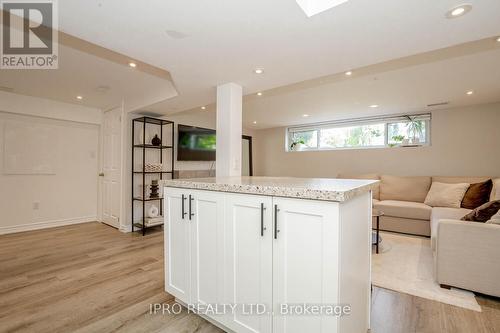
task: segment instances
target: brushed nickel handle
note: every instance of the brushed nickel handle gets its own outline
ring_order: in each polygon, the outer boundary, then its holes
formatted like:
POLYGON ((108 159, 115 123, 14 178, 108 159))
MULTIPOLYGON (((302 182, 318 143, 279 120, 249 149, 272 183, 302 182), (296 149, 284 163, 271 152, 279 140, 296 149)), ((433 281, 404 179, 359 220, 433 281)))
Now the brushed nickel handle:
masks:
POLYGON ((189 220, 191 220, 194 215, 194 213, 192 213, 192 201, 195 199, 191 196, 193 195, 189 195, 189 220))
POLYGON ((187 213, 185 213, 185 202, 186 198, 184 194, 182 194, 182 207, 181 216, 183 220, 184 218, 187 213))
POLYGON ((261 235, 263 238, 264 234, 264 230, 266 230, 266 228, 264 226, 264 211, 266 208, 264 207, 264 203, 261 203, 261 235))
POLYGON ((278 233, 281 231, 279 230, 278 229, 278 214, 279 210, 277 205, 274 205, 274 239, 277 239, 278 235, 278 233))

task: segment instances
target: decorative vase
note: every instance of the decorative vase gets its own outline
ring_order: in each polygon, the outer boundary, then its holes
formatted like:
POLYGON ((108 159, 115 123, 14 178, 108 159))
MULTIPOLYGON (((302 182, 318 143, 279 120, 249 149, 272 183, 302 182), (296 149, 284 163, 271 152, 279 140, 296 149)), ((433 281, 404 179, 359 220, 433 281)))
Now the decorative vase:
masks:
POLYGON ((161 144, 161 140, 156 133, 155 135, 151 141, 152 145, 155 146, 160 146, 161 144))
POLYGON ((158 198, 159 196, 159 189, 158 180, 152 180, 152 182, 150 188, 151 192, 150 193, 150 197, 153 198, 158 198))
POLYGON ((151 206, 148 211, 148 217, 153 218, 158 216, 159 215, 159 211, 158 207, 154 206, 156 205, 151 205, 151 206))

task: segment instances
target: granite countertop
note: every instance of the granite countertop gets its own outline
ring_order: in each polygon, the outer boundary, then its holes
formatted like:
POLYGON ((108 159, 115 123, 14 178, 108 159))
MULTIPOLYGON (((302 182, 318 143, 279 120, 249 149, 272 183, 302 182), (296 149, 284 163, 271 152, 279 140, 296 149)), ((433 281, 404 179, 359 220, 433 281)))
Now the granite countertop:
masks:
POLYGON ((213 178, 179 179, 160 181, 164 186, 169 187, 238 193, 262 195, 327 201, 344 202, 370 190, 380 181, 376 180, 333 179, 321 178, 302 178, 280 177, 217 177, 213 178))

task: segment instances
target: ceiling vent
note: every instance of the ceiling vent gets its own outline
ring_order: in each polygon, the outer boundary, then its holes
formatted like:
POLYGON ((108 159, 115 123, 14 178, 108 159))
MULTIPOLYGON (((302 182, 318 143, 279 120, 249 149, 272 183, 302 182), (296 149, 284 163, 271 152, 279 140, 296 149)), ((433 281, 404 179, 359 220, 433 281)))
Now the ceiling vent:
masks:
POLYGON ((183 39, 188 37, 188 35, 182 32, 177 31, 173 30, 166 30, 167 35, 171 38, 176 39, 183 39))
POLYGON ((325 11, 349 1, 350 0, 296 0, 297 3, 308 17, 318 14, 325 11))
POLYGON ((111 88, 109 86, 101 85, 103 86, 98 86, 96 89, 97 92, 104 94, 108 92, 111 88))
POLYGON ((448 105, 450 103, 448 102, 440 102, 438 103, 428 104, 427 107, 431 107, 440 106, 448 105))

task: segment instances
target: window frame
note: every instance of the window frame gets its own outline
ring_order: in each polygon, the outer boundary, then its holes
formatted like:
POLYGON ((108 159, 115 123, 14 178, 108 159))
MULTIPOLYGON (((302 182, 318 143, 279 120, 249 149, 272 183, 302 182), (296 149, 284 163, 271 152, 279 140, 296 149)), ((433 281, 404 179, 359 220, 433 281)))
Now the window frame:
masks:
POLYGON ((404 148, 414 148, 431 146, 431 137, 432 113, 419 113, 421 114, 399 115, 383 117, 377 117, 350 119, 344 120, 301 125, 291 126, 286 128, 285 139, 285 152, 292 152, 317 151, 343 150, 364 149, 404 148), (374 125, 376 124, 384 124, 384 145, 359 146, 353 147, 321 147, 321 129, 342 128, 369 125, 374 125), (413 144, 405 145, 399 144, 394 146, 389 144, 389 125, 395 123, 403 123, 408 121, 408 117, 416 118, 425 122, 425 141, 418 144, 413 144), (290 146, 293 133, 301 132, 316 131, 316 143, 317 147, 313 148, 305 147, 299 150, 292 150, 290 146))

